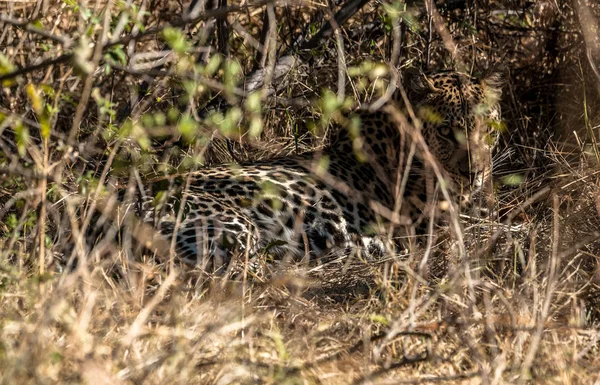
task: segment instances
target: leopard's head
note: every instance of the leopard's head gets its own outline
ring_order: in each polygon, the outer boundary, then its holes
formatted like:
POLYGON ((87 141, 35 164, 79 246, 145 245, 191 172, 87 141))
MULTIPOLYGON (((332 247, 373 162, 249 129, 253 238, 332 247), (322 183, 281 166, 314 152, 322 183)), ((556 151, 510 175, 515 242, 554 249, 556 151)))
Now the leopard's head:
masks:
POLYGON ((462 191, 479 189, 491 172, 491 153, 497 142, 497 131, 500 115, 499 100, 501 95, 499 75, 494 74, 479 80, 458 72, 448 71, 413 76, 408 83, 409 100, 421 126, 421 131, 429 149, 446 172, 462 191))

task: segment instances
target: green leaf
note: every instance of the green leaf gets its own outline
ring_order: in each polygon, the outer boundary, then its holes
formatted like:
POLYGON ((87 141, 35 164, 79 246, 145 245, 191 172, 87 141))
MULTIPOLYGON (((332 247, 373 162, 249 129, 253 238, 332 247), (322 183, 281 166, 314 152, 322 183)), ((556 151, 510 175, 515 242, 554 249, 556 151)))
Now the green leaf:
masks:
POLYGON ((524 175, 519 173, 513 173, 515 174, 510 174, 502 177, 501 179, 501 183, 505 185, 512 186, 517 186, 522 184, 525 180, 524 175))
POLYGON ((179 132, 186 141, 191 142, 197 134, 198 123, 190 116, 186 115, 182 117, 177 126, 179 132))
POLYGON ((166 117, 164 113, 162 112, 156 112, 154 115, 154 122, 155 126, 160 127, 165 126, 166 124, 166 117))
POLYGON ((40 19, 37 19, 33 21, 29 24, 33 27, 42 30, 44 29, 43 25, 40 19))
POLYGON ((255 112, 257 113, 261 111, 261 97, 260 92, 253 92, 246 98, 245 105, 246 109, 251 112, 255 112))
POLYGON ((90 60, 92 53, 92 48, 89 39, 86 35, 82 35, 73 51, 73 63, 74 69, 76 74, 81 75, 86 75, 92 72, 93 66, 90 60))
POLYGON ((234 107, 229 109, 224 116, 220 113, 216 113, 212 114, 208 117, 208 121, 214 126, 216 126, 223 135, 227 137, 235 137, 240 134, 239 129, 239 124, 242 118, 242 110, 238 107, 234 107))
POLYGON ((212 55, 209 61, 204 68, 204 75, 207 76, 213 76, 219 68, 222 62, 222 56, 218 54, 212 55))
POLYGON ((17 145, 18 152, 21 157, 24 157, 26 153, 26 147, 29 141, 29 132, 28 127, 22 124, 22 122, 18 122, 14 129, 17 145))
POLYGON ((29 83, 26 87, 26 92, 31 102, 32 106, 33 109, 36 114, 39 115, 43 112, 44 105, 44 101, 40 94, 33 84, 29 83))
POLYGON ((189 51, 190 46, 186 40, 184 34, 180 29, 176 28, 168 27, 163 32, 163 36, 168 45, 176 52, 180 54, 189 51))
MULTIPOLYGON (((8 59, 4 54, 0 53, 0 75, 4 75, 13 72, 16 68, 8 59)), ((3 87, 9 87, 15 84, 15 81, 12 79, 7 79, 2 82, 3 87)))
POLYGON ((371 314, 369 317, 372 322, 381 324, 385 326, 389 326, 389 322, 387 318, 385 316, 377 314, 371 314))
POLYGON ((51 128, 49 120, 45 117, 41 117, 40 120, 40 133, 43 139, 49 139, 51 132, 51 128))
POLYGON ((435 124, 439 124, 443 123, 444 119, 443 118, 438 112, 431 108, 427 106, 424 106, 419 109, 418 114, 419 118, 423 121, 427 123, 435 124))
POLYGON ((258 138, 261 134, 263 130, 263 122, 261 117, 259 116, 251 118, 249 126, 249 134, 254 138, 258 138))
POLYGON ((240 64, 235 60, 227 59, 224 64, 224 69, 223 80, 226 92, 233 93, 233 89, 237 84, 240 76, 242 72, 242 68, 240 64))
POLYGON ((63 355, 59 352, 55 351, 50 354, 50 360, 52 364, 56 364, 62 362, 64 359, 63 355))
POLYGON ((395 21, 399 20, 403 16, 406 11, 406 5, 404 2, 400 1, 394 1, 390 3, 383 3, 384 9, 386 12, 391 21, 395 22, 395 21))
POLYGON ((130 134, 130 135, 140 146, 143 150, 148 150, 151 146, 151 142, 149 137, 145 129, 139 124, 135 124, 132 126, 132 130, 130 134))
POLYGON ((330 90, 326 90, 323 95, 322 100, 321 107, 322 105, 323 114, 328 115, 329 115, 336 111, 340 106, 340 104, 338 100, 337 95, 330 90))
POLYGON ((127 57, 122 45, 118 45, 110 48, 110 49, 107 53, 111 59, 123 65, 127 65, 127 57))

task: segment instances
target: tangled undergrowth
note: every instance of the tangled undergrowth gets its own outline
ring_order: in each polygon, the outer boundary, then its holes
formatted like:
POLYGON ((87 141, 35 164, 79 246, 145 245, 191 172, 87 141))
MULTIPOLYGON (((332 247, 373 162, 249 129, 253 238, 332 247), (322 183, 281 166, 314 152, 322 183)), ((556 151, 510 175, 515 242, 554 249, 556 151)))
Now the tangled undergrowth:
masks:
POLYGON ((598 265, 600 224, 598 125, 598 6, 592 1, 486 1, 402 2, 325 4, 306 2, 196 2, 184 5, 170 0, 133 2, 46 1, 0 4, 0 83, 0 383, 213 384, 317 384, 526 383, 589 384, 599 381, 600 298, 598 265), (406 254, 368 263, 342 254, 320 264, 265 263, 262 269, 249 269, 241 255, 233 275, 217 277, 137 249, 154 236, 150 228, 124 235, 109 224, 120 219, 85 198, 125 196, 137 183, 165 174, 183 173, 208 165, 304 152, 327 143, 332 116, 360 105, 372 105, 386 92, 388 83, 408 68, 453 68, 476 75, 493 69, 504 73, 501 145, 494 157, 494 202, 487 218, 461 216, 459 234, 439 225, 429 243, 416 246, 406 254), (113 231, 90 240, 87 231, 97 221, 105 221, 113 231))

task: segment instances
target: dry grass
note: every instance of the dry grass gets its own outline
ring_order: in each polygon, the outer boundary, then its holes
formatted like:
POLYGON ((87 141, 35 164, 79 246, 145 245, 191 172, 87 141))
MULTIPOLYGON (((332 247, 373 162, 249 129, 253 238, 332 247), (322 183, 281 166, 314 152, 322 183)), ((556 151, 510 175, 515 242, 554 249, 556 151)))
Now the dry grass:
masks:
MULTIPOLYGON (((133 6, 120 2, 76 3, 51 0, 14 8, 7 4, 1 22, 0 168, 0 384, 86 383, 91 384, 473 384, 600 384, 599 338, 600 300, 599 282, 600 216, 597 129, 598 80, 594 65, 597 6, 563 1, 489 1, 469 9, 439 9, 430 38, 427 15, 419 7, 409 8, 398 34, 390 33, 390 19, 381 6, 372 5, 345 25, 344 31, 310 52, 302 67, 287 75, 275 97, 266 97, 259 112, 241 102, 233 66, 223 61, 214 72, 190 65, 192 55, 198 63, 214 54, 207 49, 214 46, 239 62, 244 73, 251 72, 259 55, 267 63, 293 44, 294 38, 330 16, 321 4, 306 2, 272 8, 278 28, 265 28, 263 36, 278 37, 273 44, 260 39, 266 6, 234 2, 228 18, 230 34, 226 48, 219 42, 208 18, 188 25, 187 48, 177 48, 162 68, 134 67, 133 61, 162 51, 165 26, 182 15, 179 3, 165 0, 133 6), (453 66, 469 71, 502 65, 506 74, 503 103, 505 125, 494 173, 496 218, 460 218, 462 237, 440 237, 429 246, 415 247, 409 255, 369 263, 344 255, 325 263, 302 266, 275 263, 253 272, 238 260, 237 273, 223 278, 137 253, 130 233, 103 234, 94 245, 84 235, 96 220, 118 220, 117 214, 99 217, 84 195, 129 198, 126 188, 153 176, 196 169, 198 165, 289 154, 320 146, 327 140, 328 126, 321 119, 331 113, 324 85, 355 103, 370 103, 385 90, 385 82, 378 84, 368 69, 340 79, 339 71, 382 60, 396 62, 401 70, 412 64, 434 68, 453 66), (259 138, 235 134, 231 149, 222 138, 224 125, 213 123, 201 113, 218 93, 240 110, 247 128, 254 120, 263 130, 259 138), (130 105, 143 81, 148 92, 130 105), (15 69, 23 69, 17 77, 1 78, 15 69)), ((152 230, 142 228, 145 238, 152 238, 152 230)), ((451 233, 441 226, 435 234, 451 233)), ((181 41, 169 36, 172 47, 181 41)))

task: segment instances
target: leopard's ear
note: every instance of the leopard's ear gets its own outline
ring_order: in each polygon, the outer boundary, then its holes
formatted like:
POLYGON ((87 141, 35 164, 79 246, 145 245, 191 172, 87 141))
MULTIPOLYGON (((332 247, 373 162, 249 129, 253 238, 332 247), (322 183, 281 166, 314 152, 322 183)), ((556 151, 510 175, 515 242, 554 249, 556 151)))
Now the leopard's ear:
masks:
POLYGON ((409 99, 411 99, 411 96, 416 97, 422 96, 430 92, 434 92, 439 91, 434 85, 434 84, 424 72, 419 69, 410 67, 403 72, 404 81, 404 85, 406 90, 409 95, 409 99))
POLYGON ((506 75, 501 71, 493 71, 488 73, 482 77, 481 84, 484 90, 485 95, 488 100, 488 104, 496 104, 500 100, 502 93, 502 88, 506 82, 506 75))

